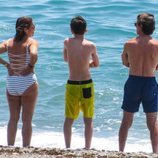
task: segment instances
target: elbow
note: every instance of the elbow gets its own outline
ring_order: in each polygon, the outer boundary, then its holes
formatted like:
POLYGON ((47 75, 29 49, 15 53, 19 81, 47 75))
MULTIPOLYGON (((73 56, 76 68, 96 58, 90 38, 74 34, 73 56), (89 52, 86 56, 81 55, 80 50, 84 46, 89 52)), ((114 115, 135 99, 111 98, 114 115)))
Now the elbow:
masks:
POLYGON ((98 60, 97 67, 100 66, 100 62, 98 60))
POLYGON ((98 67, 99 66, 99 62, 93 62, 93 67, 98 67))
POLYGON ((98 67, 100 64, 98 60, 95 64, 94 62, 95 67, 98 67))
POLYGON ((99 65, 99 63, 95 64, 94 63, 94 67, 98 67, 99 65))
POLYGON ((63 61, 68 62, 68 59, 66 58, 63 59, 65 60, 63 61))
POLYGON ((123 61, 123 65, 127 67, 129 67, 129 63, 124 63, 123 61))
POLYGON ((37 54, 35 57, 35 64, 37 62, 38 58, 37 54))

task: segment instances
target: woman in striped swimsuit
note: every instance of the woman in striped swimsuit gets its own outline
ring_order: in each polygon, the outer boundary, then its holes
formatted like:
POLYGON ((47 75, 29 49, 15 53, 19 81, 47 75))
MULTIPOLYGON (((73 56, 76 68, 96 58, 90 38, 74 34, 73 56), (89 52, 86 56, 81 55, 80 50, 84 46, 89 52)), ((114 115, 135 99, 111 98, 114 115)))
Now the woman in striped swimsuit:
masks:
POLYGON ((0 63, 4 65, 8 69, 7 84, 7 93, 6 91, 9 107, 10 113, 10 117, 8 125, 8 131, 7 135, 8 145, 14 145, 17 130, 17 126, 20 116, 20 112, 22 109, 22 123, 23 123, 22 127, 23 147, 30 146, 32 131, 32 119, 35 105, 38 94, 38 85, 36 76, 34 72, 34 67, 37 60, 38 43, 35 39, 31 38, 34 34, 35 26, 34 26, 32 18, 28 17, 19 17, 16 22, 16 32, 15 37, 5 41, 0 44, 0 54, 6 52, 8 53, 9 63, 1 58, 0 59, 0 63))

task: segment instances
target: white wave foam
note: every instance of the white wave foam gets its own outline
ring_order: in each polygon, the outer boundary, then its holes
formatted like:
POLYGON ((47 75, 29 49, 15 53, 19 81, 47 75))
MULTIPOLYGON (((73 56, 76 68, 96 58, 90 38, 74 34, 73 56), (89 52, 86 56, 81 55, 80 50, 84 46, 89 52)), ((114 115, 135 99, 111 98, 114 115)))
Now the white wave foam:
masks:
MULTIPOLYGON (((32 139, 31 146, 38 147, 44 147, 61 148, 65 148, 64 137, 62 132, 58 133, 60 132, 41 131, 34 131, 32 137, 32 139)), ((116 137, 101 138, 93 137, 91 147, 99 150, 103 150, 118 151, 118 138, 116 137)), ((148 152, 148 153, 152 152, 150 142, 150 140, 138 140, 134 142, 136 143, 130 143, 130 139, 132 139, 133 138, 128 138, 129 141, 128 141, 126 145, 125 152, 137 152, 141 151, 144 152, 148 152)), ((84 137, 81 136, 75 133, 72 136, 72 140, 71 145, 72 149, 84 148, 84 137)), ((7 145, 7 128, 5 127, 0 127, 1 138, 0 141, 0 145, 7 145)), ((15 146, 22 146, 21 130, 18 130, 16 139, 15 146)))

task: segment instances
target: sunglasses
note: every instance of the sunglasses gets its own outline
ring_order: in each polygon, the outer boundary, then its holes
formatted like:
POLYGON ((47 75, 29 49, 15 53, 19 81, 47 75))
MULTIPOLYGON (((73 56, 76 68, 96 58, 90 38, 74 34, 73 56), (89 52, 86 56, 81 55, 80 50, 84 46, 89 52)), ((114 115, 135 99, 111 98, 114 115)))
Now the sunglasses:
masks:
POLYGON ((31 29, 35 29, 35 25, 33 23, 30 27, 31 29))
POLYGON ((140 26, 140 23, 139 22, 135 22, 134 25, 135 27, 140 26))

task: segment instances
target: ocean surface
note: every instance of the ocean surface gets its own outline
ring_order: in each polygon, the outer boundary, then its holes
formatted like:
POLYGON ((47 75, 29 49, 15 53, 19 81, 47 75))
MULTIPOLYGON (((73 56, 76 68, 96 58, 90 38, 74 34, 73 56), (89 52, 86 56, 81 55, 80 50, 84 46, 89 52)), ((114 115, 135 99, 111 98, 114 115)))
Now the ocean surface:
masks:
MULTIPOLYGON (((14 36, 15 32, 15 22, 18 17, 23 16, 31 16, 34 20, 36 27, 34 38, 39 41, 39 55, 38 62, 36 66, 36 72, 39 84, 39 95, 33 119, 33 127, 32 146, 41 147, 51 147, 64 148, 63 126, 64 118, 64 104, 65 84, 68 78, 68 65, 64 62, 62 52, 64 39, 71 36, 69 25, 71 18, 77 15, 81 15, 87 20, 88 26, 88 31, 84 37, 92 41, 96 44, 100 60, 100 67, 91 70, 92 75, 95 85, 95 93, 96 99, 95 104, 94 133, 92 143, 92 148, 110 150, 118 150, 118 133, 122 117, 122 112, 121 108, 124 83, 128 76, 128 69, 123 66, 120 58, 125 41, 136 36, 134 24, 137 14, 144 12, 150 12, 154 14, 157 22, 158 20, 158 15, 157 0, 148 0, 144 1, 132 0, 93 0, 89 1, 81 0, 76 1, 72 0, 40 0, 36 1, 32 0, 12 0, 8 1, 4 0, 0 0, 0 42, 14 36)), ((134 122, 132 127, 129 132, 128 140, 126 146, 125 151, 139 151, 152 152, 150 142, 149 133, 146 125, 145 116, 141 107, 138 113, 135 114, 134 122)), ((7 70, 0 64, 0 145, 7 145, 7 124, 9 117, 9 111, 5 93, 7 70)), ((82 112, 77 120, 75 121, 73 127, 72 144, 72 148, 84 148, 84 126, 82 116, 82 112)), ((22 146, 21 129, 21 119, 18 126, 18 131, 15 146, 22 146)), ((158 38, 158 26, 153 34, 153 37, 158 38)), ((6 58, 6 52, 2 57, 6 58)))

